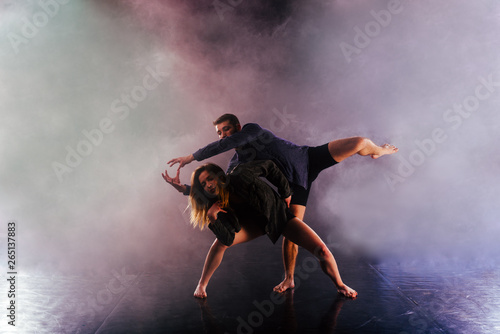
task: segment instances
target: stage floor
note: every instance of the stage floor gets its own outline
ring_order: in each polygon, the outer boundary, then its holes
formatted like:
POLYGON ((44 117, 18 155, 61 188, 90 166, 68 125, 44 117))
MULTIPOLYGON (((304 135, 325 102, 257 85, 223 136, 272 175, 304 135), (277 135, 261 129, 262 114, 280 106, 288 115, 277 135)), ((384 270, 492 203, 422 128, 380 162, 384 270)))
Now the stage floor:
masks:
POLYGON ((355 300, 348 300, 337 295, 332 284, 309 254, 301 249, 297 263, 297 288, 282 295, 272 294, 272 287, 280 280, 282 273, 279 246, 271 246, 268 239, 262 238, 257 241, 228 250, 224 260, 209 284, 207 300, 195 299, 192 295, 201 271, 205 250, 200 251, 200 256, 188 261, 166 261, 162 263, 111 268, 104 274, 80 275, 21 275, 18 279, 18 314, 16 329, 18 333, 396 333, 500 333, 500 270, 482 269, 436 271, 428 270, 423 275, 421 268, 391 264, 372 264, 357 255, 343 253, 338 249, 332 248, 345 283, 356 289, 360 296, 355 300))

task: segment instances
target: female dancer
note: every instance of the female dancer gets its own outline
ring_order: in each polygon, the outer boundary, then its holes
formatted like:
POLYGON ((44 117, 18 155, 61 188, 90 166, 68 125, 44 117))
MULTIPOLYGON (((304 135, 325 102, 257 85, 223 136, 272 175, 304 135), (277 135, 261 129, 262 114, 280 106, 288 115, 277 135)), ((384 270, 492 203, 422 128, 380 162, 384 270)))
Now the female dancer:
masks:
MULTIPOLYGON (((330 277, 337 288, 338 292, 353 299, 357 296, 357 292, 343 283, 335 260, 329 249, 315 232, 307 225, 288 211, 291 195, 291 191, 287 180, 277 166, 271 161, 254 161, 237 166, 230 174, 226 175, 220 167, 211 163, 200 166, 193 172, 191 180, 190 202, 191 206, 191 223, 201 229, 207 226, 213 231, 217 238, 212 245, 207 255, 201 277, 194 294, 197 298, 207 298, 206 288, 211 277, 220 264, 226 249, 233 245, 249 241, 265 234, 275 243, 281 235, 309 251, 319 259, 322 270, 330 277), (277 193, 264 181, 258 177, 264 177, 279 189, 277 193)), ((169 176, 165 170, 164 178, 168 183, 169 176)))

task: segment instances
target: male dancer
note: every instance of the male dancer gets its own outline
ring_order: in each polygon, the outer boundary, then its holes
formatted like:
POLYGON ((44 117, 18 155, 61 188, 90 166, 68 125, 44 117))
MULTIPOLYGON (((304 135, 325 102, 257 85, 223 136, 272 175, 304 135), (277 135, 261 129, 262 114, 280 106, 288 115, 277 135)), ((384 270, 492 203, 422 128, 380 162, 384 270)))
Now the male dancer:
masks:
MULTIPOLYGON (((321 171, 336 164, 353 155, 370 156, 374 159, 384 155, 396 153, 398 150, 394 145, 386 144, 378 146, 368 139, 363 137, 354 137, 335 140, 317 147, 299 146, 276 136, 271 132, 254 123, 248 123, 242 127, 237 117, 232 114, 224 114, 213 122, 220 140, 214 142, 187 156, 171 159, 168 163, 170 167, 179 162, 177 174, 173 179, 166 175, 165 180, 181 192, 188 196, 190 190, 188 185, 181 184, 179 178, 180 169, 194 160, 200 161, 232 149, 237 150, 229 164, 227 172, 231 171, 236 165, 254 160, 271 160, 275 162, 289 181, 293 191, 290 206, 291 212, 303 221, 307 202, 312 183, 317 177, 321 171)), ((282 247, 285 272, 285 279, 273 289, 277 292, 283 292, 290 288, 294 288, 294 275, 298 246, 284 238, 282 247)), ((209 253, 213 256, 218 252, 223 253, 225 249, 216 250, 213 245, 209 253)))

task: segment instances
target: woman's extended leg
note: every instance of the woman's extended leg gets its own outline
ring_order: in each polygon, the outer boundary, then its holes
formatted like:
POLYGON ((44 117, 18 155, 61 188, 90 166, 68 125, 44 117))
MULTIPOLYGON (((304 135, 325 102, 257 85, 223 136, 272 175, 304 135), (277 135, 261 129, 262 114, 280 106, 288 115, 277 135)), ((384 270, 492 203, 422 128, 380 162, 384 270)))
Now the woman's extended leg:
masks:
POLYGON ((211 277, 220 264, 222 260, 225 251, 228 247, 223 244, 217 239, 215 239, 207 254, 204 265, 201 277, 197 286, 194 293, 194 297, 199 298, 207 298, 206 287, 211 277))
POLYGON ((316 256, 320 260, 321 268, 332 280, 336 286, 339 292, 348 297, 353 298, 357 297, 357 292, 343 283, 334 257, 328 248, 321 239, 311 228, 298 218, 294 218, 288 222, 283 234, 284 236, 294 243, 304 248, 316 256))
MULTIPOLYGON (((206 257, 201 277, 194 293, 194 297, 199 298, 207 298, 206 288, 211 277, 222 261, 226 249, 230 247, 223 244, 216 239, 209 250, 206 257)), ((257 226, 250 224, 246 224, 239 232, 235 234, 235 238, 231 246, 241 243, 247 242, 264 234, 257 226)))

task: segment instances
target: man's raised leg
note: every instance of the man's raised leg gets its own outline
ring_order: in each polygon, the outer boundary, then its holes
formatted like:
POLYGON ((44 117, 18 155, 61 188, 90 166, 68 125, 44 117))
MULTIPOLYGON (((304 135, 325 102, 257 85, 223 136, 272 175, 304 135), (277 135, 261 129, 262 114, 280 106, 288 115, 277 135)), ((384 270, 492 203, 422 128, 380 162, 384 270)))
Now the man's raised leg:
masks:
POLYGON ((394 145, 386 144, 379 146, 373 143, 370 139, 362 137, 352 137, 332 141, 327 146, 332 157, 336 162, 340 162, 345 159, 355 154, 358 154, 364 156, 370 156, 375 159, 384 155, 396 153, 399 150, 394 145))
MULTIPOLYGON (((281 283, 274 287, 273 291, 279 292, 283 292, 289 289, 294 288, 294 274, 296 262, 296 258, 298 253, 298 246, 284 237, 282 247, 282 252, 285 275, 284 279, 281 283)), ((306 207, 301 205, 291 204, 290 207, 290 211, 297 217, 302 220, 305 214, 306 207)))

